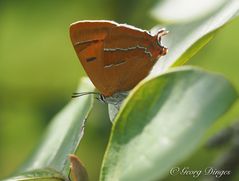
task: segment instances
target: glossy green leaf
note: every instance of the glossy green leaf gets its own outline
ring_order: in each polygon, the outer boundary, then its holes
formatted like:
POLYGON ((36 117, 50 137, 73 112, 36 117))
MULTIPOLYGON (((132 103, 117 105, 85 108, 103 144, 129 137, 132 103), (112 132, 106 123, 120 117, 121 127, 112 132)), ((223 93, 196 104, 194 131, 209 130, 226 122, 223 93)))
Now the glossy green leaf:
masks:
MULTIPOLYGON (((84 124, 87 117, 92 106, 92 96, 81 96, 81 97, 71 100, 69 104, 58 114, 53 119, 50 124, 41 142, 31 157, 21 168, 15 175, 11 180, 29 180, 36 179, 38 180, 50 178, 53 179, 58 179, 62 180, 62 178, 67 177, 69 173, 69 160, 68 155, 75 152, 83 135, 84 129, 84 124)), ((90 91, 94 90, 93 86, 90 84, 88 79, 83 78, 80 84, 80 86, 77 92, 83 92, 90 91)))
MULTIPOLYGON (((229 22, 235 18, 239 12, 239 0, 227 0, 222 6, 212 13, 202 19, 188 23, 182 24, 178 24, 166 26, 166 28, 170 33, 163 38, 163 44, 167 46, 169 50, 168 54, 159 60, 152 70, 151 75, 158 75, 169 68, 171 66, 177 66, 181 65, 185 63, 214 37, 217 31, 222 28, 225 24, 229 22)), ((154 31, 158 28, 153 28, 155 29, 151 31, 154 31)))
POLYGON ((48 169, 40 169, 24 172, 20 174, 14 176, 10 178, 5 179, 2 181, 24 181, 26 180, 31 181, 35 180, 40 181, 42 180, 47 181, 64 181, 65 179, 65 177, 60 173, 52 169, 46 168, 48 169))
POLYGON ((109 181, 113 180, 128 181, 134 180, 141 181, 155 180, 161 178, 174 165, 185 158, 194 151, 198 145, 201 138, 214 121, 228 110, 237 98, 237 93, 230 83, 225 78, 220 75, 209 73, 202 70, 190 67, 185 67, 176 69, 141 84, 130 94, 118 115, 113 126, 112 133, 103 164, 101 175, 101 181, 109 181))
MULTIPOLYGON (((156 76, 168 70, 172 66, 179 66, 184 64, 213 38, 218 30, 219 30, 226 24, 237 16, 239 12, 239 0, 228 0, 221 6, 202 19, 193 22, 181 24, 168 25, 166 28, 170 33, 163 38, 163 45, 167 46, 169 50, 167 55, 159 59, 155 66, 153 68, 148 78, 156 76)), ((118 111, 118 105, 109 105, 109 114, 112 122, 114 118, 118 111)), ((158 31, 159 27, 153 27, 152 32, 158 31)))

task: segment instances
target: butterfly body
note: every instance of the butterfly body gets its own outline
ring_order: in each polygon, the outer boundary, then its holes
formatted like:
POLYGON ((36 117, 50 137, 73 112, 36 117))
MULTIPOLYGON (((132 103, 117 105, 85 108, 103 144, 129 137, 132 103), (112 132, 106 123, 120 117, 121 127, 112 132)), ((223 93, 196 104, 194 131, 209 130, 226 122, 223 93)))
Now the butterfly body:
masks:
POLYGON ((70 34, 72 43, 84 69, 93 83, 100 92, 100 93, 106 97, 111 96, 115 93, 120 92, 127 91, 135 87, 135 85, 147 76, 155 63, 159 58, 167 53, 167 49, 161 45, 161 37, 167 32, 164 30, 160 30, 156 35, 152 35, 147 31, 136 28, 135 27, 123 24, 119 24, 112 21, 80 21, 72 24, 70 27, 70 34))

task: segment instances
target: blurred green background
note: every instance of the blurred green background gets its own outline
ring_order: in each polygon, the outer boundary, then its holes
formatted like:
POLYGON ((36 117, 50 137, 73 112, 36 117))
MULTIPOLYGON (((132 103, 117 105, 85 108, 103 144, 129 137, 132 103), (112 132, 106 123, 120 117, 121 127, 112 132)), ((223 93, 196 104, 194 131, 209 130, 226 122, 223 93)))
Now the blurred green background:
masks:
MULTIPOLYGON (((139 26, 140 28, 149 29, 157 22, 149 16, 146 10, 156 2, 155 0, 145 1, 128 1, 113 0, 63 1, 59 0, 43 1, 1 1, 0 2, 0 179, 9 175, 26 159, 38 142, 51 118, 71 99, 71 95, 76 88, 80 77, 85 74, 77 58, 70 41, 68 32, 69 24, 79 20, 92 19, 106 19, 115 20, 121 23, 127 23, 139 26)), ((217 35, 206 47, 195 56, 192 59, 189 63, 203 67, 209 70, 220 72, 230 79, 239 91, 239 38, 238 34, 239 24, 239 19, 232 22, 221 31, 217 35)), ((85 129, 85 136, 81 143, 78 155, 85 164, 89 172, 91 180, 97 180, 103 154, 108 140, 111 124, 108 118, 106 105, 96 102, 85 129)), ((225 125, 232 120, 236 119, 239 115, 238 104, 222 119, 225 125)))

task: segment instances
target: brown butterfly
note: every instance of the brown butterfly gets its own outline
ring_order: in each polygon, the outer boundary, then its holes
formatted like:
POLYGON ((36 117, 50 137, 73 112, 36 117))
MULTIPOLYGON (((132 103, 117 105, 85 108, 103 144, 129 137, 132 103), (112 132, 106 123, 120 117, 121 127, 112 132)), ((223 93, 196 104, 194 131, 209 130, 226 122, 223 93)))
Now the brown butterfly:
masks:
POLYGON ((165 55, 168 49, 161 45, 161 37, 167 33, 164 28, 160 30, 154 35, 150 34, 148 31, 142 30, 132 26, 124 24, 119 24, 112 21, 98 20, 96 21, 81 21, 71 24, 70 29, 70 37, 75 50, 84 69, 95 86, 104 97, 109 97, 116 93, 121 92, 128 91, 135 87, 138 83, 148 75, 153 66, 161 56, 165 55))

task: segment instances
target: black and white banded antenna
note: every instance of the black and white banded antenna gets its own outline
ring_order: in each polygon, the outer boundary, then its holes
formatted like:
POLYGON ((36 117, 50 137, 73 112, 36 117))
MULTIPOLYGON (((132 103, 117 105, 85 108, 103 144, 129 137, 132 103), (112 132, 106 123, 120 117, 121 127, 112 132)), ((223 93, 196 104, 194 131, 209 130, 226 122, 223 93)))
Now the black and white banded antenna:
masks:
POLYGON ((91 94, 96 95, 98 96, 96 97, 95 98, 101 102, 106 103, 105 98, 105 96, 97 92, 81 92, 79 93, 74 93, 72 94, 72 98, 76 98, 87 95, 93 95, 91 94))

